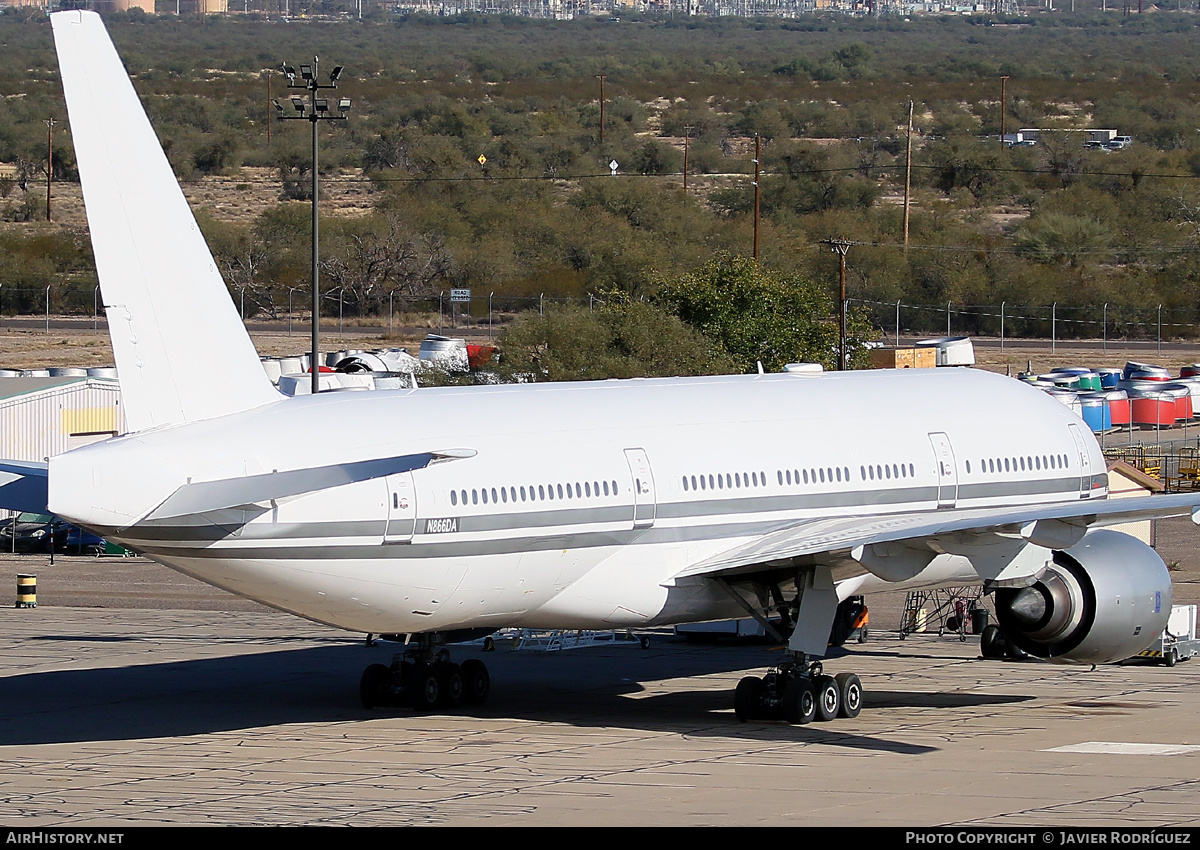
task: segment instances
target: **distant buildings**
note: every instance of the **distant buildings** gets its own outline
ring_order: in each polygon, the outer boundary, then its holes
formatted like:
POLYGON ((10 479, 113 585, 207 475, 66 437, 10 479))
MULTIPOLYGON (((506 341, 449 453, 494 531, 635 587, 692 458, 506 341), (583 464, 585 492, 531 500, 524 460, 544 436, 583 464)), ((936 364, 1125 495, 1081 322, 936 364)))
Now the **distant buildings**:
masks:
MULTIPOLYGON (((857 16, 923 15, 930 14, 1018 14, 1018 0, 986 0, 974 3, 952 2, 905 2, 901 0, 397 0, 355 0, 354 5, 347 0, 341 6, 353 5, 359 10, 376 3, 398 14, 414 13, 447 16, 466 14, 501 14, 560 20, 587 17, 619 18, 622 14, 634 11, 709 17, 765 17, 794 18, 818 12, 833 12, 857 16)), ((198 14, 251 13, 303 17, 314 13, 319 4, 314 0, 233 0, 232 4, 227 0, 157 0, 157 12, 165 14, 198 14)), ((85 8, 105 12, 139 9, 152 15, 156 10, 156 0, 0 0, 0 6, 23 6, 47 9, 66 8, 85 8)), ((1036 8, 1054 9, 1039 3, 1036 8)))

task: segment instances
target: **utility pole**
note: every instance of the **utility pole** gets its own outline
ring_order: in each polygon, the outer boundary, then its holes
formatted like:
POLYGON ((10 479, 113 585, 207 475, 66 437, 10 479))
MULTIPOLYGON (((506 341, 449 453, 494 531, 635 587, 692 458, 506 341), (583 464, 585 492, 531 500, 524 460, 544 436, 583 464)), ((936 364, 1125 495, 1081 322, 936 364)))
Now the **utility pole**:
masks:
POLYGON ((1006 128, 1006 83, 1009 78, 1008 74, 1000 76, 1001 86, 1000 121, 1001 128, 1000 138, 1003 149, 1005 144, 1006 128))
POLYGON ((848 369, 847 343, 846 306, 846 255, 851 244, 848 240, 830 239, 825 241, 839 257, 839 361, 838 368, 840 372, 848 369))
POLYGON ((689 147, 690 125, 685 125, 684 148, 683 183, 683 190, 686 196, 688 190, 689 154, 689 147))
POLYGON ((51 199, 53 167, 53 129, 56 124, 55 119, 52 117, 45 120, 48 130, 47 180, 47 188, 46 211, 47 221, 51 221, 51 199))
POLYGON ((312 191, 311 274, 312 322, 310 366, 312 374, 311 390, 314 395, 319 392, 320 364, 319 330, 320 320, 319 285, 319 231, 318 208, 319 193, 318 140, 318 124, 322 121, 345 121, 352 102, 346 97, 336 102, 337 114, 331 113, 329 99, 318 96, 320 90, 334 89, 344 66, 336 66, 330 75, 328 84, 320 84, 317 77, 318 58, 314 57, 312 64, 300 64, 300 73, 303 83, 295 83, 296 71, 292 66, 284 65, 283 72, 288 78, 288 88, 306 90, 309 97, 292 96, 291 101, 296 114, 285 116, 283 106, 277 100, 273 101, 280 120, 309 120, 312 128, 312 191))
POLYGON ((271 125, 272 121, 271 108, 272 100, 271 81, 272 73, 268 68, 267 73, 267 98, 268 100, 266 122, 266 143, 269 149, 271 145, 271 125))
POLYGON ((761 137, 756 132, 755 139, 755 156, 754 160, 755 168, 754 191, 753 243, 753 259, 758 262, 759 256, 760 199, 761 155, 761 137))
POLYGON ((599 143, 602 147, 604 143, 605 113, 605 95, 604 86, 607 74, 600 74, 596 75, 600 82, 600 116, 599 143))
POLYGON ((903 217, 903 236, 904 254, 907 258, 909 240, 910 203, 911 187, 912 141, 914 102, 910 99, 907 134, 906 171, 903 217))

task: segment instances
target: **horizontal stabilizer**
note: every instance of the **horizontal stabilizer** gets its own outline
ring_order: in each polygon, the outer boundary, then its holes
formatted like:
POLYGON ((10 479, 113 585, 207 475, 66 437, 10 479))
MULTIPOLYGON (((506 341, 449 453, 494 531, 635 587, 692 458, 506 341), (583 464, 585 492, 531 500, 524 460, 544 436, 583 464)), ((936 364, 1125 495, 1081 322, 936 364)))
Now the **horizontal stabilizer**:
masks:
POLYGON ((202 420, 253 408, 282 398, 268 380, 203 237, 127 73, 98 14, 75 10, 50 15, 94 255, 120 381, 126 420, 131 431, 202 420))
POLYGON ((474 456, 474 450, 449 450, 445 452, 429 452, 318 467, 260 474, 245 477, 192 483, 182 486, 146 516, 144 520, 166 519, 281 500, 335 487, 423 468, 434 462, 474 456))
POLYGON ((1104 526, 1149 519, 1195 514, 1200 505, 1200 494, 1191 493, 1013 507, 943 510, 868 516, 853 516, 804 521, 779 530, 687 567, 674 577, 679 578, 694 576, 727 577, 759 571, 768 563, 798 558, 816 559, 874 544, 903 543, 917 549, 927 548, 930 542, 941 536, 968 533, 1004 533, 1029 539, 1038 527, 1054 520, 1075 520, 1086 526, 1104 526))
POLYGON ((40 463, 9 461, 0 461, 0 508, 16 511, 43 514, 49 513, 47 508, 48 492, 48 464, 40 463))

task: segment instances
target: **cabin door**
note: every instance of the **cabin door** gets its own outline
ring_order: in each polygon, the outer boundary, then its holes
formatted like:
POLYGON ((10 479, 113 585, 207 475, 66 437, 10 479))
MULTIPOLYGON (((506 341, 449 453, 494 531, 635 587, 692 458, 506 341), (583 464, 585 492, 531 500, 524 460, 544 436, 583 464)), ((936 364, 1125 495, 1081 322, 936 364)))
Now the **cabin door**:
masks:
POLYGON ((653 527, 656 513, 656 498, 653 476, 645 450, 638 448, 624 450, 631 473, 634 497, 634 510, 633 525, 634 529, 653 527))
POLYGON ((1091 468, 1090 455, 1082 433, 1075 424, 1067 424, 1075 445, 1080 469, 1080 482, 1079 487, 1081 499, 1090 496, 1091 486, 1091 480, 1093 472, 1091 468))
POLYGON ((938 508, 955 508, 957 495, 957 471, 952 447, 948 436, 944 433, 937 432, 928 434, 933 449, 938 479, 938 508))
POLYGON ((383 543, 388 544, 404 544, 411 543, 415 529, 416 515, 416 493, 411 471, 386 476, 388 505, 387 523, 383 543))

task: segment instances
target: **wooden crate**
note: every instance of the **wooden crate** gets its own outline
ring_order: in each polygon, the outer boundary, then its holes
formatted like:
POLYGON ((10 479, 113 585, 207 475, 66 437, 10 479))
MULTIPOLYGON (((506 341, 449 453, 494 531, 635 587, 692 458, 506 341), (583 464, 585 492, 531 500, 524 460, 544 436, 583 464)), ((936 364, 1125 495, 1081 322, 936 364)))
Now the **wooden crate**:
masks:
POLYGON ((870 350, 872 368, 932 368, 936 366, 936 348, 883 348, 870 350))

